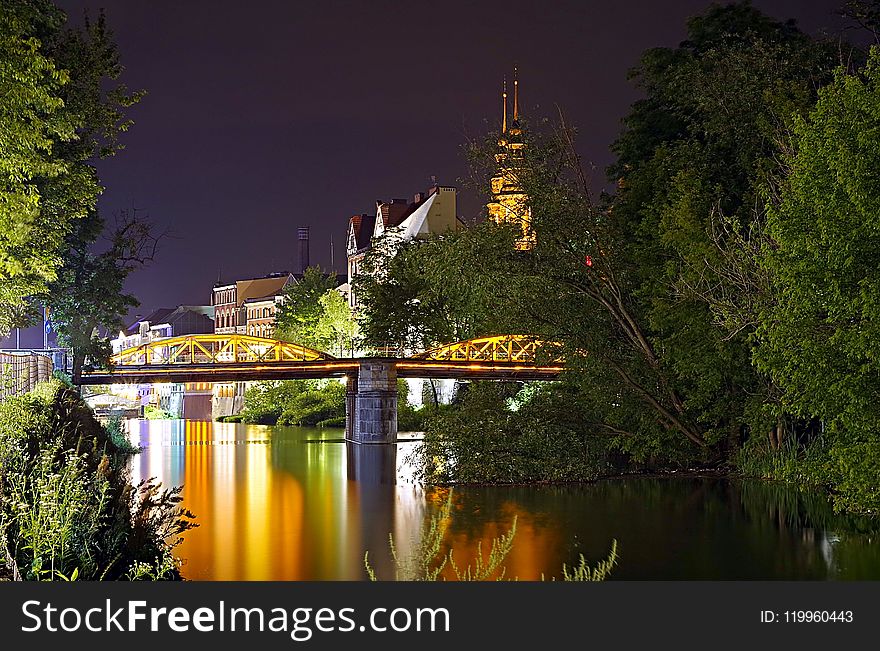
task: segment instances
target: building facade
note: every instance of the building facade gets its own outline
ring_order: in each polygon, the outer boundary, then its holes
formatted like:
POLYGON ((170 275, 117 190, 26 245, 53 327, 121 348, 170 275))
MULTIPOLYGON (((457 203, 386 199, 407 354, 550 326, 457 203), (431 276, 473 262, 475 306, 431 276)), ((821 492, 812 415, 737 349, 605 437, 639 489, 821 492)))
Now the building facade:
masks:
POLYGON ((283 295, 279 294, 271 296, 247 299, 245 303, 246 317, 246 333, 251 336, 270 338, 274 337, 276 319, 279 308, 283 301, 283 295))
POLYGON ((237 316, 236 283, 215 285, 213 289, 212 301, 215 311, 215 325, 214 332, 218 334, 231 334, 236 332, 237 316))
POLYGON ((215 331, 214 312, 214 306, 194 306, 182 305, 175 308, 160 308, 145 317, 134 322, 116 338, 111 340, 111 347, 114 354, 122 351, 158 340, 182 335, 211 333, 215 331))
POLYGON ((285 288, 292 283, 298 282, 296 276, 288 272, 273 274, 260 278, 241 280, 231 283, 219 283, 213 287, 212 298, 215 311, 215 334, 245 334, 257 336, 269 336, 273 333, 278 307, 282 301, 285 288))
POLYGON ((356 215, 349 219, 347 242, 347 283, 339 289, 348 296, 350 308, 356 309, 359 304, 354 281, 363 271, 363 259, 378 239, 385 238, 395 241, 404 241, 464 228, 464 223, 457 215, 457 189, 452 186, 442 186, 435 183, 426 192, 415 194, 411 203, 403 199, 393 199, 389 201, 377 200, 375 213, 356 215))

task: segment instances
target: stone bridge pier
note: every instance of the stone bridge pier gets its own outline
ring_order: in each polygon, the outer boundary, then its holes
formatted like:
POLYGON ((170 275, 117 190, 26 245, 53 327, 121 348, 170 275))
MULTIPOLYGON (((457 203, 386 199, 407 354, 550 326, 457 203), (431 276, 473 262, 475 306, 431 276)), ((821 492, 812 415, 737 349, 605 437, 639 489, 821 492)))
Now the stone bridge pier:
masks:
POLYGON ((359 444, 382 444, 395 443, 397 436, 397 370, 395 361, 380 359, 365 359, 359 363, 358 377, 349 377, 346 392, 346 424, 345 435, 346 439, 359 444))

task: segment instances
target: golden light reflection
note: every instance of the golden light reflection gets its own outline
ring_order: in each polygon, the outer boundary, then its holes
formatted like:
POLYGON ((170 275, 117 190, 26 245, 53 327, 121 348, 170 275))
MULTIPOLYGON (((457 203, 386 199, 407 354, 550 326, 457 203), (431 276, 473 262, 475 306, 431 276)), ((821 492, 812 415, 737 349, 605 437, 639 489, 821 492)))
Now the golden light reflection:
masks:
MULTIPOLYGON (((183 575, 195 580, 364 580, 363 555, 368 549, 381 577, 394 575, 388 552, 388 534, 392 532, 402 553, 407 553, 417 541, 424 522, 447 498, 444 490, 423 491, 412 479, 412 443, 401 444, 400 452, 391 446, 349 446, 339 441, 342 432, 321 430, 330 442, 313 441, 318 430, 302 428, 271 428, 253 425, 181 421, 129 421, 131 436, 148 447, 132 461, 133 481, 155 476, 168 486, 183 484, 183 505, 197 516, 199 527, 187 533, 175 553, 184 560, 183 575)), ((472 563, 478 539, 488 545, 492 538, 506 532, 515 514, 520 518, 515 544, 507 563, 507 575, 525 579, 537 578, 541 569, 549 565, 559 544, 556 534, 536 524, 529 512, 512 502, 504 505, 499 516, 478 524, 461 525, 455 513, 446 541, 460 564, 472 563)))

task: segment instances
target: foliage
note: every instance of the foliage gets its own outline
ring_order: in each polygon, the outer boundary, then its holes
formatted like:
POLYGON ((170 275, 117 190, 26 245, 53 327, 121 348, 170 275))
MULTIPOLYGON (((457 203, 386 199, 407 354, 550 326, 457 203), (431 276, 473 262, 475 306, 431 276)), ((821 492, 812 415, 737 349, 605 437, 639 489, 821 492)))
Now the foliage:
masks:
MULTIPOLYGON (((418 536, 411 540, 412 552, 405 556, 399 553, 393 538, 393 534, 389 533, 389 549, 395 568, 394 581, 434 581, 438 580, 448 560, 445 555, 441 555, 442 544, 449 523, 452 506, 452 493, 450 492, 446 501, 437 513, 433 514, 428 521, 424 523, 418 536)), ((369 551, 364 556, 365 570, 372 581, 379 580, 369 563, 369 551)))
POLYGON ((52 372, 52 377, 60 382, 69 388, 73 388, 74 386, 70 375, 60 370, 56 369, 52 372))
POLYGON ((240 422, 265 424, 294 425, 317 425, 345 417, 345 386, 335 380, 322 381, 306 380, 257 382, 245 392, 244 405, 240 422))
POLYGON ((617 546, 617 541, 613 539, 608 557, 597 563, 594 568, 590 566, 583 554, 580 554, 578 565, 572 567, 570 572, 566 565, 563 565, 563 581, 586 582, 604 581, 610 574, 614 567, 618 563, 617 546))
POLYGON ((0 324, 0 333, 28 321, 27 297, 42 294, 58 273, 71 229, 94 213, 101 187, 92 161, 111 155, 121 148, 117 137, 130 126, 123 112, 143 95, 115 82, 123 71, 102 12, 95 21, 87 20, 82 30, 64 28, 66 15, 46 0, 5 2, 0 22, 0 93, 4 98, 0 119, 0 148, 4 153, 0 168, 0 324))
MULTIPOLYGON (((401 349, 423 350, 442 343, 464 340, 476 335, 503 329, 506 303, 495 300, 500 287, 504 287, 505 262, 511 258, 516 234, 513 229, 498 229, 488 224, 464 231, 449 232, 403 242, 386 238, 378 242, 365 256, 362 273, 355 278, 355 287, 362 305, 361 328, 367 345, 376 348, 391 346, 401 349)), ((505 289, 502 294, 508 298, 512 294, 505 289)))
POLYGON ((149 223, 133 212, 123 211, 118 217, 109 239, 109 246, 101 253, 93 252, 94 244, 104 227, 104 221, 95 213, 80 221, 67 238, 68 253, 55 281, 49 285, 47 301, 51 308, 51 315, 56 327, 59 345, 73 348, 72 370, 73 382, 77 384, 87 358, 94 367, 106 366, 111 353, 108 341, 99 334, 101 330, 115 332, 121 328, 123 318, 130 308, 139 304, 134 296, 123 292, 125 281, 134 269, 152 260, 156 250, 158 239, 149 223))
POLYGON ((240 421, 259 424, 275 424, 283 411, 283 406, 301 392, 302 381, 265 382, 257 382, 246 390, 244 398, 244 404, 240 421))
MULTIPOLYGON (((70 82, 70 75, 52 56, 52 40, 60 34, 65 15, 48 2, 37 3, 20 1, 6 2, 0 20, 0 96, 4 97, 0 110, 0 221, 0 334, 6 334, 23 316, 26 297, 43 289, 61 262, 60 253, 64 234, 70 220, 81 217, 83 213, 52 214, 38 188, 38 184, 52 182, 59 190, 64 181, 70 181, 74 174, 57 149, 57 143, 73 139, 81 122, 75 114, 65 110, 62 88, 70 82)), ((95 185, 87 182, 80 190, 84 203, 94 202, 97 192, 95 185)))
POLYGON ((811 39, 793 25, 768 18, 747 3, 711 7, 688 23, 688 38, 677 47, 647 50, 632 75, 645 95, 633 107, 613 148, 619 159, 607 172, 618 185, 614 194, 594 201, 589 179, 563 114, 557 125, 523 124, 524 159, 502 155, 495 136, 471 149, 484 178, 497 173, 515 179, 527 197, 537 244, 527 253, 513 249, 518 229, 487 224, 462 232, 401 244, 380 244, 366 259, 360 295, 365 306, 363 328, 368 344, 389 336, 404 348, 419 348, 496 332, 523 332, 561 343, 567 369, 564 388, 548 390, 531 405, 565 394, 550 410, 507 410, 497 387, 482 389, 455 409, 442 412, 428 425, 424 461, 425 476, 437 481, 528 481, 592 476, 608 468, 609 460, 651 467, 686 467, 696 464, 718 465, 735 456, 743 441, 771 433, 777 447, 787 428, 805 432, 813 424, 786 411, 774 380, 754 365, 752 357, 759 312, 769 297, 767 275, 757 264, 750 234, 760 237, 766 222, 764 211, 756 209, 781 173, 780 158, 792 120, 810 111, 818 87, 832 78, 839 47, 811 39), (565 407, 577 410, 566 418, 565 407))
POLYGON ((171 551, 185 531, 194 526, 192 514, 180 508, 179 488, 164 490, 152 479, 133 487, 126 480, 126 458, 132 449, 117 447, 114 434, 101 426, 76 392, 53 380, 27 395, 10 398, 0 405, 0 480, 3 489, 0 504, 0 532, 7 561, 15 577, 40 580, 107 579, 124 578, 143 563, 150 563, 162 570, 152 578, 179 578, 179 572, 171 551))
POLYGON ((397 413, 397 424, 399 432, 416 432, 424 430, 425 418, 429 410, 424 407, 417 409, 413 407, 409 400, 409 386, 405 380, 399 379, 397 382, 398 400, 397 413))
POLYGON ((283 405, 283 410, 278 420, 278 424, 305 426, 314 425, 331 419, 344 418, 345 414, 345 385, 335 380, 329 380, 324 382, 316 381, 304 385, 303 390, 293 397, 291 401, 283 405))
POLYGON ((674 427, 720 452, 736 449, 743 433, 751 429, 761 433, 770 429, 760 405, 774 401, 773 387, 752 366, 748 334, 754 331, 754 321, 743 328, 725 326, 724 300, 733 295, 741 302, 750 294, 729 281, 742 270, 728 268, 718 250, 716 235, 727 224, 748 225, 762 216, 754 214, 754 206, 777 167, 778 148, 792 115, 806 113, 814 99, 816 85, 829 78, 837 57, 837 47, 810 39, 792 24, 773 21, 746 3, 712 7, 688 23, 688 39, 677 48, 648 50, 632 74, 647 96, 635 103, 613 148, 619 157, 608 173, 619 184, 609 208, 608 227, 598 245, 614 252, 593 254, 601 263, 608 261, 619 278, 625 300, 644 340, 635 348, 648 367, 640 369, 624 359, 621 367, 681 424, 674 427), (659 393, 651 388, 655 383, 667 388, 659 393))
MULTIPOLYGON (((452 502, 452 491, 450 491, 445 503, 423 526, 418 536, 411 541, 412 551, 407 555, 402 555, 395 544, 393 535, 389 533, 389 549, 395 569, 394 581, 436 581, 440 579, 447 564, 458 581, 483 581, 495 577, 498 581, 504 577, 505 571, 502 564, 511 550, 516 532, 516 517, 507 533, 492 540, 488 557, 484 557, 481 540, 478 546, 476 560, 474 566, 459 567, 455 562, 453 550, 442 554, 443 541, 451 520, 452 502)), ((369 578, 373 581, 379 580, 369 562, 369 552, 365 552, 364 560, 365 568, 369 578)))
POLYGON ((880 44, 880 0, 849 0, 844 4, 839 13, 853 22, 859 27, 871 33, 874 39, 875 43, 880 44))
POLYGON ((430 483, 515 483, 545 481, 580 481, 593 479, 607 468, 607 441, 591 427, 589 417, 580 410, 570 387, 547 385, 537 390, 523 389, 517 383, 473 382, 462 389, 458 403, 427 417, 424 442, 414 453, 424 479, 430 483), (532 396, 514 411, 509 402, 524 393, 532 396))
POLYGON ((144 406, 144 418, 148 420, 164 420, 177 418, 176 416, 158 407, 149 404, 144 406))
POLYGON ((334 289, 330 289, 319 298, 320 315, 315 326, 315 337, 316 347, 320 350, 327 351, 340 356, 353 356, 359 341, 359 328, 348 302, 342 294, 334 289))
POLYGON ((277 338, 315 348, 320 350, 324 340, 321 337, 323 333, 319 333, 318 326, 323 312, 322 297, 336 286, 336 274, 324 275, 318 267, 310 267, 304 271, 303 278, 285 288, 282 301, 276 317, 275 331, 277 338))
MULTIPOLYGON (((292 380, 257 382, 245 392, 244 407, 239 420, 248 423, 329 427, 343 427, 345 423, 346 408, 345 403, 345 385, 336 380, 292 380)), ((399 417, 398 421, 399 429, 404 431, 421 429, 422 416, 410 406, 407 399, 407 384, 401 380, 398 384, 399 397, 398 408, 399 417)))
POLYGON ((119 452, 129 454, 135 454, 141 452, 143 448, 133 445, 130 440, 122 419, 118 417, 112 417, 104 424, 104 428, 114 446, 119 452))
POLYGON ((770 275, 774 300, 768 303, 757 334, 756 362, 780 386, 784 407, 800 417, 820 419, 824 423, 827 452, 823 475, 831 482, 842 507, 880 510, 880 492, 875 481, 880 472, 880 407, 877 399, 880 389, 877 368, 880 329, 880 238, 877 234, 880 194, 875 175, 880 162, 880 48, 873 48, 867 67, 858 75, 839 70, 831 84, 821 90, 813 112, 795 123, 796 147, 787 160, 790 170, 779 191, 779 202, 771 202, 768 211, 768 240, 760 262, 770 275))

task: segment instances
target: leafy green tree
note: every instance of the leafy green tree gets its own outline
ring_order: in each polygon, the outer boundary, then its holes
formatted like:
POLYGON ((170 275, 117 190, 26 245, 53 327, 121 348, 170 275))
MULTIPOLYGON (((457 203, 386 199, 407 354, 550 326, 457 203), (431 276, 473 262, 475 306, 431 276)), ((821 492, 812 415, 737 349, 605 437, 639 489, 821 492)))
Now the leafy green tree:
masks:
POLYGON ((86 359, 96 366, 106 365, 110 351, 105 332, 116 332, 122 327, 122 319, 129 310, 139 304, 135 297, 124 292, 124 284, 130 273, 153 259, 159 239, 148 222, 133 212, 124 211, 119 215, 104 252, 94 253, 94 245, 105 224, 95 213, 77 223, 75 230, 67 239, 69 248, 64 264, 59 271, 56 280, 49 285, 47 299, 56 328, 59 344, 73 349, 72 376, 74 384, 78 384, 86 359))
POLYGON ((531 383, 482 381, 465 384, 455 403, 429 416, 423 445, 415 453, 423 478, 430 483, 514 483, 544 481, 586 481, 594 479, 607 468, 607 441, 594 425, 590 407, 581 400, 579 386, 566 383, 531 383))
POLYGON ((102 14, 79 30, 64 28, 66 15, 46 0, 12 0, 5 2, 0 21, 0 93, 4 97, 0 111, 0 199, 0 334, 25 321, 27 298, 43 292, 63 261, 66 239, 76 223, 94 211, 101 188, 93 163, 96 158, 112 155, 121 148, 117 136, 129 127, 123 110, 137 101, 143 93, 130 91, 123 85, 115 83, 122 71, 114 45, 102 14))
POLYGON ((345 385, 334 379, 328 380, 293 380, 257 382, 246 391, 241 420, 248 423, 291 425, 343 426, 345 415, 345 385))
POLYGON ((0 19, 0 104, 0 207, 0 336, 5 334, 23 317, 26 297, 44 288, 60 262, 59 254, 66 223, 53 220, 42 211, 43 200, 35 182, 41 179, 55 179, 66 174, 69 168, 57 153, 56 143, 74 138, 76 123, 72 115, 65 113, 60 90, 69 80, 68 72, 58 67, 38 35, 59 30, 64 15, 46 3, 41 7, 23 2, 5 3, 0 19))
POLYGON ((822 479, 833 481, 842 505, 871 511, 880 508, 880 491, 875 480, 880 474, 880 309, 880 192, 876 176, 880 165, 880 49, 874 47, 867 67, 858 75, 839 70, 833 83, 820 91, 818 102, 808 118, 796 121, 796 151, 788 158, 789 172, 780 190, 781 201, 769 207, 768 242, 762 262, 770 274, 775 299, 762 315, 755 358, 782 389, 785 407, 800 416, 821 418, 827 429, 828 456, 822 479))
MULTIPOLYGON (((563 123, 549 135, 536 128, 524 130, 525 160, 501 158, 528 196, 537 243, 530 253, 515 252, 510 242, 494 250, 490 241, 503 242, 505 229, 489 225, 460 234, 399 246, 395 256, 380 251, 362 289, 366 317, 364 328, 368 342, 390 332, 413 347, 498 331, 528 333, 563 344, 570 382, 578 387, 585 419, 610 447, 643 461, 662 464, 717 460, 735 448, 750 425, 769 426, 762 406, 774 399, 773 386, 752 367, 750 338, 756 326, 735 333, 724 328, 715 303, 733 288, 728 279, 742 270, 715 271, 732 258, 723 256, 714 235, 720 224, 749 223, 767 180, 776 172, 779 143, 790 115, 808 111, 817 85, 830 77, 837 50, 808 38, 792 24, 775 22, 747 4, 714 7, 688 24, 688 39, 677 48, 649 50, 634 73, 645 94, 625 121, 625 130, 614 146, 619 160, 608 173, 620 183, 614 196, 595 202, 570 129, 563 123)), ((495 145, 477 147, 491 174, 497 166, 495 145)))
POLYGON ((374 347, 393 345, 404 349, 419 350, 476 336, 516 331, 508 305, 518 303, 519 298, 510 282, 510 264, 514 257, 515 229, 485 224, 466 230, 435 235, 405 242, 396 242, 388 238, 380 241, 365 257, 363 271, 355 280, 355 288, 362 306, 361 325, 366 343, 374 347))
POLYGON ((724 253, 726 236, 759 230, 764 217, 756 208, 778 169, 778 156, 792 116, 807 113, 815 98, 815 88, 828 80, 837 60, 838 47, 818 42, 799 31, 792 22, 780 23, 766 16, 747 3, 713 7, 688 23, 688 38, 677 48, 648 50, 632 74, 647 96, 635 104, 614 147, 619 159, 608 174, 619 183, 608 216, 616 263, 647 346, 643 357, 656 372, 660 384, 668 387, 661 403, 706 444, 734 448, 749 428, 762 433, 770 429, 776 395, 772 385, 752 367, 750 338, 757 324, 754 320, 734 325, 726 320, 749 300, 759 303, 764 297, 743 294, 744 285, 734 282, 751 272, 736 265, 749 262, 724 253))
POLYGON ((279 339, 319 349, 323 343, 318 331, 318 326, 322 313, 321 298, 330 290, 336 287, 336 274, 324 275, 318 267, 309 267, 299 281, 290 285, 285 289, 283 301, 277 315, 275 329, 276 335, 279 339))
POLYGON ((850 0, 844 4, 839 13, 852 21, 861 28, 870 32, 874 39, 875 43, 880 44, 880 0, 850 0))
POLYGON ((326 292, 319 300, 319 304, 321 311, 316 327, 316 338, 321 341, 320 349, 334 352, 340 356, 350 355, 354 354, 359 336, 358 326, 348 302, 342 294, 334 289, 326 292))

